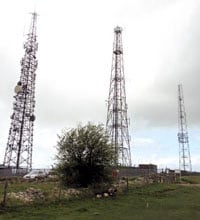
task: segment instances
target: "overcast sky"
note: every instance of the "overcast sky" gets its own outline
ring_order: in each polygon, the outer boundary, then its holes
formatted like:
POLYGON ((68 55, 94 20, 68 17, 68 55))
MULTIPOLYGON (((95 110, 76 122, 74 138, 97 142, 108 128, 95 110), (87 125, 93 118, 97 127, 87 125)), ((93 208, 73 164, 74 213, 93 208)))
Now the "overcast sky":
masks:
POLYGON ((31 17, 29 13, 35 10, 39 13, 37 28, 39 48, 37 53, 38 63, 36 82, 36 119, 34 129, 33 167, 49 167, 53 164, 56 151, 57 134, 64 128, 74 127, 79 123, 85 124, 89 121, 97 124, 106 122, 106 101, 108 94, 114 34, 113 29, 118 25, 123 28, 122 36, 124 52, 124 65, 126 81, 126 90, 128 106, 128 115, 130 119, 130 126, 132 161, 136 165, 140 163, 155 163, 161 168, 169 167, 178 168, 177 116, 177 85, 182 82, 183 86, 189 133, 192 164, 194 169, 200 171, 200 119, 199 115, 200 109, 199 97, 200 91, 200 27, 199 23, 200 17, 200 1, 196 0, 77 0, 70 1, 64 0, 43 0, 39 1, 17 0, 0 0, 0 25, 1 29, 0 40, 0 163, 2 163, 5 151, 11 119, 14 88, 20 76, 20 61, 24 53, 23 46, 29 27, 31 17))

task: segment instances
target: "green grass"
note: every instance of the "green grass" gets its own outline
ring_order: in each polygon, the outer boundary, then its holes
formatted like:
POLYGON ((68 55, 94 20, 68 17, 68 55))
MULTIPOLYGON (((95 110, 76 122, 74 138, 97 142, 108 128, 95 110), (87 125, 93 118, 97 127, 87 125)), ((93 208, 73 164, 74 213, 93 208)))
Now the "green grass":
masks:
POLYGON ((199 184, 200 184, 200 176, 183 176, 181 179, 182 183, 199 184))
MULTIPOLYGON (((11 182, 10 180, 8 190, 10 192, 15 192, 24 191, 28 188, 39 188, 46 194, 47 198, 45 201, 38 201, 30 205, 25 205, 21 201, 8 199, 6 208, 0 208, 0 219, 10 220, 11 219, 22 220, 33 219, 50 220, 52 219, 83 220, 130 220, 186 220, 190 219, 195 220, 200 220, 200 187, 190 184, 190 187, 176 184, 153 184, 142 186, 137 186, 129 183, 130 190, 118 193, 117 196, 112 198, 76 198, 66 199, 62 198, 59 202, 57 197, 52 197, 52 192, 59 184, 55 182, 21 182, 16 180, 11 182)), ((200 176, 190 176, 188 177, 182 177, 182 183, 192 183, 196 184, 200 183, 200 176)), ((2 200, 3 188, 4 184, 0 181, 0 201, 2 200)))
MULTIPOLYGON (((20 220, 28 220, 26 219, 35 220, 51 219, 68 220, 135 220, 186 220, 190 219, 195 220, 200 220, 200 187, 190 187, 171 184, 150 184, 152 185, 140 186, 131 186, 128 191, 117 194, 117 196, 112 198, 104 198, 98 199, 94 198, 76 199, 64 199, 59 202, 57 201, 47 201, 42 204, 34 204, 27 206, 17 205, 8 207, 4 210, 0 210, 0 220, 4 219, 7 220, 13 219, 20 220)), ((36 188, 51 189, 52 186, 48 186, 46 182, 46 186, 41 184, 36 188)), ((28 185, 24 185, 25 189, 28 185)), ((20 187, 20 185, 16 187, 20 187)))
MULTIPOLYGON (((20 179, 16 179, 14 178, 8 181, 8 185, 7 194, 11 193, 12 192, 16 193, 19 192, 23 192, 30 188, 40 189, 46 196, 46 200, 51 201, 55 201, 56 197, 52 198, 51 197, 56 187, 58 188, 58 183, 56 182, 38 182, 34 181, 30 182, 28 181, 24 181, 20 179)), ((6 202, 8 207, 13 207, 17 206, 24 205, 24 202, 13 198, 12 199, 8 197, 7 202, 6 202)), ((0 202, 2 201, 3 197, 4 187, 5 183, 6 182, 2 181, 0 183, 0 202)), ((43 200, 42 202, 44 202, 43 200)))
MULTIPOLYGON (((44 191, 46 192, 51 191, 54 187, 58 186, 58 183, 56 182, 40 182, 34 181, 30 182, 28 181, 24 181, 21 179, 12 179, 7 182, 9 182, 8 191, 11 192, 17 192, 26 190, 28 188, 39 188, 44 191)), ((4 187, 4 181, 0 182, 0 194, 2 194, 4 187)))

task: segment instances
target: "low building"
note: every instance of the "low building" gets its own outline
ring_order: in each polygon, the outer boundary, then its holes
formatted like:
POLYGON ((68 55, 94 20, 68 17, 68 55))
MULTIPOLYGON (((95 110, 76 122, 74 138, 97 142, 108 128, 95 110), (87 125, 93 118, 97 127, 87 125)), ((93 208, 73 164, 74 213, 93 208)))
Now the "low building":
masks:
POLYGON ((26 174, 27 173, 27 169, 25 168, 21 168, 17 169, 14 167, 9 167, 2 165, 0 165, 0 177, 4 177, 15 176, 22 176, 26 174))
POLYGON ((0 165, 0 177, 11 176, 12 176, 12 169, 4 166, 5 165, 0 165))
POLYGON ((137 167, 119 167, 119 176, 143 176, 151 174, 156 174, 157 172, 157 165, 151 164, 141 164, 137 167))
POLYGON ((153 164, 139 164, 139 169, 142 169, 147 170, 152 173, 157 173, 157 165, 153 164))

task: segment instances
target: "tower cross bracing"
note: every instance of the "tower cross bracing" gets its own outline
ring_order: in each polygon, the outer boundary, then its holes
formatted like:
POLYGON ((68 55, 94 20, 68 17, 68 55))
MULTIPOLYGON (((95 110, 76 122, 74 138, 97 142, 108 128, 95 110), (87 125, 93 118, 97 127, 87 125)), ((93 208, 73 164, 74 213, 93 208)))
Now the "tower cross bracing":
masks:
POLYGON ((30 28, 24 47, 25 52, 23 57, 21 61, 21 73, 20 78, 15 88, 15 92, 13 106, 13 112, 11 116, 11 125, 9 131, 8 140, 5 153, 4 160, 4 165, 10 167, 15 167, 16 169, 23 168, 32 169, 32 162, 33 140, 33 129, 35 118, 34 112, 35 106, 35 87, 36 71, 38 62, 36 58, 36 54, 38 47, 36 32, 37 13, 33 12, 32 16, 30 28))
POLYGON ((127 114, 127 109, 128 109, 126 101, 125 81, 124 72, 123 56, 122 35, 122 28, 117 26, 114 30, 114 38, 113 49, 112 62, 110 82, 107 113, 106 129, 107 133, 110 138, 112 146, 114 147, 115 155, 115 165, 127 166, 131 166, 130 138, 129 133, 128 121, 127 114))
POLYGON ((184 102, 183 89, 181 84, 179 84, 178 87, 178 130, 179 130, 178 134, 179 152, 179 169, 185 171, 192 171, 192 167, 190 154, 190 150, 189 141, 187 124, 185 107, 184 102))

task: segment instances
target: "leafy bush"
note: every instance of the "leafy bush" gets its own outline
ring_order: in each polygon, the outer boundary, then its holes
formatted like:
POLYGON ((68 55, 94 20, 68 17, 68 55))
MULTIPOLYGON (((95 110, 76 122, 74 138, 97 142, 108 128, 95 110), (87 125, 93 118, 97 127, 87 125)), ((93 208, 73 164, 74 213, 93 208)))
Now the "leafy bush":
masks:
POLYGON ((58 162, 57 167, 58 172, 62 181, 65 185, 76 187, 86 187, 92 184, 102 182, 109 182, 111 179, 112 166, 114 157, 113 147, 109 144, 109 140, 106 134, 102 125, 93 125, 89 123, 85 126, 80 125, 76 128, 68 131, 63 131, 62 135, 58 136, 59 140, 57 146, 58 153, 57 158, 58 162))

